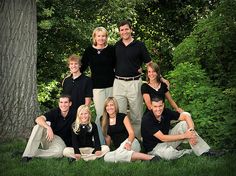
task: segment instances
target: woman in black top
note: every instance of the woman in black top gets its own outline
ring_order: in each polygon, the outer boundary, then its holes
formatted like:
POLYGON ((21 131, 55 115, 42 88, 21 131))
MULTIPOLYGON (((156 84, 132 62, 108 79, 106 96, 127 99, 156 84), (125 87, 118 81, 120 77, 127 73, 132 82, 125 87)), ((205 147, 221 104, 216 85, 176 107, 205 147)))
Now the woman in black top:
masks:
POLYGON ((115 51, 113 46, 107 44, 108 37, 108 33, 106 29, 103 27, 98 27, 94 29, 92 36, 93 40, 93 44, 87 48, 86 49, 83 55, 82 60, 82 65, 80 69, 82 73, 83 72, 89 67, 91 72, 91 77, 93 84, 93 99, 97 116, 95 121, 98 127, 99 135, 100 140, 101 144, 105 144, 105 142, 101 131, 100 124, 100 118, 103 112, 103 106, 104 102, 107 97, 112 96, 113 90, 113 84, 115 73, 114 75, 115 61, 115 51))
POLYGON ((105 102, 104 109, 104 111, 102 119, 102 130, 105 137, 106 145, 110 145, 112 141, 115 149, 115 150, 111 152, 109 152, 104 156, 104 160, 108 162, 128 162, 138 160, 154 160, 158 159, 152 155, 144 154, 145 153, 140 153, 140 145, 138 141, 135 137, 133 128, 129 119, 127 115, 122 113, 119 113, 118 108, 118 104, 115 98, 113 97, 108 97, 105 102))
POLYGON ((177 105, 174 100, 173 100, 171 95, 166 84, 165 83, 160 81, 160 70, 157 64, 155 63, 151 63, 147 65, 147 83, 143 83, 142 87, 141 85, 141 90, 145 104, 146 104, 146 112, 149 110, 151 110, 151 98, 156 97, 156 96, 160 97, 164 100, 167 99, 172 107, 174 109, 178 112, 180 113, 184 111, 183 110, 177 106, 177 105))
POLYGON ((97 125, 93 122, 91 122, 91 113, 88 106, 84 105, 82 105, 78 108, 77 113, 76 119, 75 121, 72 125, 72 147, 68 147, 64 149, 63 154, 64 156, 72 158, 79 160, 81 157, 85 160, 93 160, 97 158, 98 157, 102 157, 105 153, 109 151, 109 147, 105 145, 101 146, 98 134, 97 125))

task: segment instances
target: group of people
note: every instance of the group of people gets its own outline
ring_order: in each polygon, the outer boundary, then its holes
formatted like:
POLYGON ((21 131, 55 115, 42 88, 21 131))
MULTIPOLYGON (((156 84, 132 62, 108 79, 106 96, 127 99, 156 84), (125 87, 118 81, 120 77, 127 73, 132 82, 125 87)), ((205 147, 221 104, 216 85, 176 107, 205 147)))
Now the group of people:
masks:
POLYGON ((179 108, 172 98, 168 88, 170 84, 160 75, 160 70, 157 64, 152 62, 144 43, 134 39, 132 35, 132 27, 130 21, 124 20, 118 24, 119 33, 121 38, 114 46, 108 45, 108 33, 106 29, 102 27, 95 28, 92 35, 93 44, 86 49, 81 59, 76 55, 71 55, 68 59, 68 65, 71 74, 63 80, 62 86, 63 90, 59 100, 59 107, 48 112, 36 118, 37 125, 34 127, 22 157, 22 160, 27 162, 34 157, 60 157, 64 156, 74 160, 84 159, 85 160, 93 160, 104 156, 104 160, 108 162, 128 162, 138 160, 147 160, 156 161, 162 158, 168 160, 178 158, 185 154, 193 152, 199 156, 210 152, 210 147, 197 133, 194 128, 194 124, 190 114, 179 108), (141 78, 143 62, 147 67, 147 82, 144 84, 141 78), (192 149, 177 150, 176 149, 183 141, 189 142, 192 149), (92 120, 90 106, 92 99, 94 103, 96 112, 96 117, 95 124, 92 120), (166 108, 164 104, 165 98, 168 100, 174 111, 166 108), (171 120, 176 120, 181 121, 171 130, 171 120), (91 77, 86 76, 84 72, 89 67, 91 71, 91 77), (140 140, 142 140, 144 152, 141 152, 140 140), (146 110, 143 114, 143 99, 146 106, 146 110))

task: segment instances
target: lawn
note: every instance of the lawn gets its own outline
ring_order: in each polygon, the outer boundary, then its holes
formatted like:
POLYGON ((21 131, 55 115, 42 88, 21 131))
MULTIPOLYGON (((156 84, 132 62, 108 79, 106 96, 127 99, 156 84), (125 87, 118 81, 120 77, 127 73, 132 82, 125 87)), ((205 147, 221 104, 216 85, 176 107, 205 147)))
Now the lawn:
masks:
POLYGON ((236 175, 236 169, 235 165, 236 159, 236 152, 227 153, 222 157, 218 158, 198 157, 192 154, 191 155, 187 155, 177 160, 168 161, 162 160, 158 162, 143 162, 139 161, 131 163, 106 163, 101 159, 93 161, 86 162, 81 160, 77 162, 69 163, 66 158, 54 159, 47 159, 35 158, 28 163, 21 163, 21 157, 19 154, 15 154, 16 151, 23 151, 27 141, 21 140, 14 140, 16 141, 1 142, 0 147, 0 156, 1 160, 0 165, 0 175, 3 176, 99 176, 101 175, 108 176, 164 176, 168 175, 175 176, 200 176, 204 175, 209 176, 225 176, 236 175))

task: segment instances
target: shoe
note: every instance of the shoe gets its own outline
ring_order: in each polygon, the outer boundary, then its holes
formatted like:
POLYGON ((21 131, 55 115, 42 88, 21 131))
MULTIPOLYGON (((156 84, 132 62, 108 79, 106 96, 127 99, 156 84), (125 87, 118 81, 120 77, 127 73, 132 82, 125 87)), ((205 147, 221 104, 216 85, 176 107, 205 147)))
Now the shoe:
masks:
POLYGON ((71 164, 75 161, 77 160, 74 158, 68 158, 69 165, 70 164, 71 164))
POLYGON ((209 151, 202 154, 201 156, 214 157, 219 157, 225 154, 224 153, 223 151, 217 151, 209 150, 209 151))
POLYGON ((24 163, 28 163, 31 159, 32 161, 32 157, 22 157, 21 162, 24 163))
POLYGON ((149 161, 153 162, 160 161, 162 159, 158 156, 155 156, 149 161))

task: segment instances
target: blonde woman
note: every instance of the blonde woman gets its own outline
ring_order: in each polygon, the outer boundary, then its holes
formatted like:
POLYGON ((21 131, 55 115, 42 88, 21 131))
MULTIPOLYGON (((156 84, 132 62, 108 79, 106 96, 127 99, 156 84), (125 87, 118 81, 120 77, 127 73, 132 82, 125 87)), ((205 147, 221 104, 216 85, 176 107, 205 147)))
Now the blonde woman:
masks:
POLYGON ((101 144, 105 144, 105 142, 101 131, 100 124, 100 117, 102 116, 103 110, 103 106, 104 102, 107 97, 112 96, 113 90, 113 84, 115 73, 114 75, 115 61, 115 51, 113 46, 109 45, 108 46, 107 40, 108 42, 108 34, 107 30, 103 27, 98 27, 94 29, 92 36, 92 45, 86 48, 86 49, 83 55, 82 60, 81 72, 83 72, 89 67, 91 71, 91 77, 93 85, 93 99, 97 116, 95 121, 98 127, 99 135, 100 140, 101 144))
POLYGON ((163 100, 167 99, 174 110, 180 113, 184 112, 182 111, 184 110, 178 107, 178 106, 173 99, 168 89, 168 87, 166 84, 166 83, 160 81, 161 77, 160 74, 160 70, 157 64, 155 63, 149 63, 147 66, 147 83, 143 83, 141 87, 141 90, 146 107, 146 112, 150 110, 151 110, 151 99, 154 97, 158 96, 162 98, 163 100))
POLYGON ((72 147, 68 147, 64 149, 63 154, 63 155, 67 157, 72 158, 75 160, 83 159, 87 161, 88 160, 93 160, 102 156, 109 151, 109 147, 105 145, 101 146, 98 134, 97 125, 93 122, 91 122, 91 113, 88 106, 86 105, 82 105, 78 108, 75 122, 72 125, 72 147))
POLYGON ((104 155, 104 160, 107 162, 129 162, 137 160, 145 160, 158 161, 160 157, 141 153, 140 152, 140 145, 138 141, 135 137, 134 131, 130 121, 127 115, 119 112, 118 108, 118 104, 115 98, 113 97, 108 97, 105 102, 104 107, 104 111, 102 119, 102 130, 105 137, 106 144, 110 146, 112 142, 116 150, 106 153, 105 157, 104 155))

